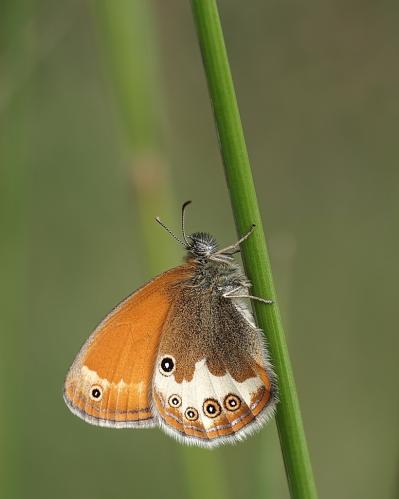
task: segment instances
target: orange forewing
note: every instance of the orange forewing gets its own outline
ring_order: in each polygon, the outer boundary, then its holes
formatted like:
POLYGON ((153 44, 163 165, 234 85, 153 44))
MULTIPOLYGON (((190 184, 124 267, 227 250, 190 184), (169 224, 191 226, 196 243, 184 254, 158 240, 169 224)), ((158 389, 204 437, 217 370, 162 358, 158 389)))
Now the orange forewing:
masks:
POLYGON ((145 425, 150 425, 153 418, 150 406, 149 394, 151 386, 154 364, 161 331, 173 300, 174 290, 178 290, 178 284, 190 278, 193 270, 191 265, 186 264, 161 274, 127 298, 110 313, 95 330, 82 348, 70 369, 66 379, 64 397, 67 404, 72 411, 87 422, 100 425, 122 427, 145 425), (92 394, 95 389, 101 395, 96 400, 92 394))

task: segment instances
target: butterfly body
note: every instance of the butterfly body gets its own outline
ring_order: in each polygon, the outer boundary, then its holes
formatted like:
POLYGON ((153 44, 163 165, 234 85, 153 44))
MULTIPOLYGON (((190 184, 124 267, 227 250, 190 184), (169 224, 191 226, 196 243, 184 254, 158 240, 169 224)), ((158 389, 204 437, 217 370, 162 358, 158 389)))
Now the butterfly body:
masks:
POLYGON ((247 296, 250 284, 240 268, 232 260, 232 252, 218 251, 214 238, 206 233, 196 233, 186 239, 188 252, 185 264, 162 274, 134 293, 113 310, 96 329, 81 350, 67 375, 64 398, 69 408, 88 423, 119 428, 150 426, 158 426, 184 443, 210 447, 239 440, 257 428, 272 415, 276 404, 276 382, 268 357, 262 333, 255 325, 253 318, 242 297, 247 296))

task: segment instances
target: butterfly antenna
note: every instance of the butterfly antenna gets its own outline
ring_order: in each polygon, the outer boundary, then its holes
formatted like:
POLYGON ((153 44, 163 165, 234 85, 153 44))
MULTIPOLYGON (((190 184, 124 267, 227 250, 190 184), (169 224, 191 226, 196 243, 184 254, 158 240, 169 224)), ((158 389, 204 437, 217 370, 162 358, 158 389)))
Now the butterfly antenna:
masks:
POLYGON ((156 222, 158 222, 171 236, 183 246, 186 247, 186 244, 175 235, 160 219, 159 217, 156 217, 156 222))
POLYGON ((188 247, 190 244, 186 236, 185 229, 185 213, 186 207, 193 201, 186 201, 182 206, 181 220, 181 224, 182 234, 185 242, 188 247))

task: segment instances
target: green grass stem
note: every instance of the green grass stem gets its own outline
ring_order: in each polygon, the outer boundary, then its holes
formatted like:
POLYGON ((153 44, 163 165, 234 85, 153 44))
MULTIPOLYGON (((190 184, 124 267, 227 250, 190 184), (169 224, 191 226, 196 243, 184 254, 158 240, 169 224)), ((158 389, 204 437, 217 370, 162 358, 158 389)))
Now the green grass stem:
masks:
POLYGON ((257 296, 274 299, 274 304, 270 306, 254 302, 254 309, 259 326, 266 332, 272 358, 278 377, 280 398, 276 418, 285 466, 292 499, 315 499, 317 495, 292 369, 273 282, 271 268, 247 150, 242 127, 216 1, 212 0, 192 0, 192 8, 218 133, 225 171, 238 233, 242 236, 254 222, 257 228, 252 236, 243 244, 242 255, 246 272, 253 285, 253 293, 257 296))

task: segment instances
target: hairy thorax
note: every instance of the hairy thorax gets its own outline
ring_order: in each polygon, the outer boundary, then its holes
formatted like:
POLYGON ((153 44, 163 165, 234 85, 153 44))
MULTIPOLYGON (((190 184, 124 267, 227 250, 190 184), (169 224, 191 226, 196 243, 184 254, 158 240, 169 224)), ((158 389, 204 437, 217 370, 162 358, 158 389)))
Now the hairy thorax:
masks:
POLYGON ((213 261, 209 259, 191 261, 195 266, 194 274, 190 280, 190 285, 202 288, 216 294, 225 294, 225 293, 233 290, 246 289, 250 287, 250 283, 243 273, 240 267, 234 263, 228 262, 213 261))

